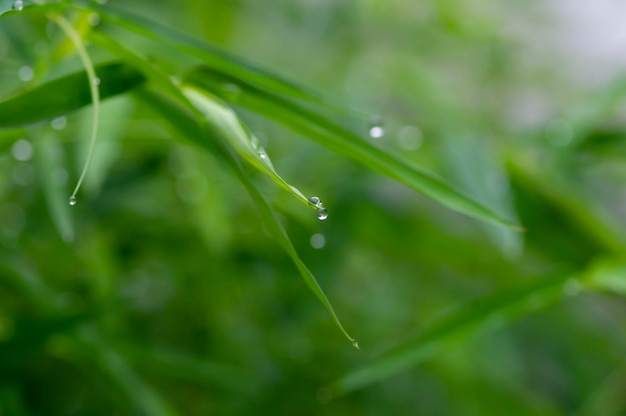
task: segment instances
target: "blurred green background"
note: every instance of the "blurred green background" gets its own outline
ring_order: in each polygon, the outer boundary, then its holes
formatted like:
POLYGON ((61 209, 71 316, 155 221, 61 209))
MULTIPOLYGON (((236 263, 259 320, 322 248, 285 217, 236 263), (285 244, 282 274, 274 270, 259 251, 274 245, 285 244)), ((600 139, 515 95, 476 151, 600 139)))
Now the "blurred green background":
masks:
MULTIPOLYGON (((321 197, 331 216, 324 222, 275 185, 258 178, 303 260, 314 272, 349 332, 360 342, 361 352, 352 348, 301 279, 291 261, 271 238, 240 182, 216 157, 184 142, 130 93, 103 102, 98 147, 76 207, 66 204, 84 161, 91 118, 88 108, 25 131, 0 133, 0 415, 350 415, 626 415, 626 311, 625 166, 624 69, 602 42, 613 38, 592 38, 586 50, 579 49, 580 39, 600 29, 611 35, 612 25, 594 12, 593 1, 504 4, 495 1, 375 0, 352 1, 276 0, 115 1, 109 3, 197 37, 319 92, 335 105, 366 115, 351 125, 367 140, 419 166, 435 171, 459 189, 527 229, 519 232, 469 219, 241 107, 235 109, 264 146, 283 177, 306 193, 321 197), (370 116, 382 120, 383 137, 369 137, 370 116), (375 375, 370 380, 357 371, 370 368, 375 375)), ((39 14, 0 19, 0 97, 4 97, 82 67, 61 31, 39 14)), ((68 14, 77 26, 107 33, 176 74, 196 63, 180 53, 127 32, 90 14, 68 14)), ((93 46, 88 49, 96 62, 111 60, 105 51, 93 46)), ((619 10, 605 9, 606 20, 619 10)))

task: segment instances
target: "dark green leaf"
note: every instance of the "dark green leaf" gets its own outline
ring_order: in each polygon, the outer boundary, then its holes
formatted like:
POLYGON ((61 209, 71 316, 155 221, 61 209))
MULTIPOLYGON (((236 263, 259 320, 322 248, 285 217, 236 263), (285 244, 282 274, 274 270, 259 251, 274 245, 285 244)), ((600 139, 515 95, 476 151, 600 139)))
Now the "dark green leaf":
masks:
POLYGON ((372 145, 354 133, 334 122, 317 111, 247 83, 242 83, 228 74, 216 71, 206 67, 201 67, 192 72, 186 79, 187 82, 209 91, 214 94, 272 119, 334 151, 359 163, 372 170, 395 179, 454 210, 473 217, 514 228, 520 228, 516 224, 502 217, 456 190, 444 181, 433 174, 417 167, 372 145), (225 83, 235 85, 241 92, 234 97, 222 87, 225 83))
POLYGON ((517 317, 522 316, 546 306, 561 298, 564 284, 570 280, 577 282, 566 275, 554 278, 547 278, 522 287, 496 293, 490 296, 471 302, 450 315, 421 332, 417 337, 402 344, 375 360, 371 364, 350 373, 338 380, 332 387, 336 393, 340 394, 359 389, 381 380, 401 371, 406 370, 420 363, 432 355, 440 343, 475 325, 484 323, 493 318, 499 323, 503 323, 517 317))
MULTIPOLYGON (((32 88, 0 102, 0 129, 11 129, 53 119, 91 104, 91 97, 87 75, 83 70, 32 88)), ((123 63, 110 63, 98 65, 95 69, 100 82, 99 87, 101 100, 129 91, 145 82, 145 77, 131 66, 123 63)))

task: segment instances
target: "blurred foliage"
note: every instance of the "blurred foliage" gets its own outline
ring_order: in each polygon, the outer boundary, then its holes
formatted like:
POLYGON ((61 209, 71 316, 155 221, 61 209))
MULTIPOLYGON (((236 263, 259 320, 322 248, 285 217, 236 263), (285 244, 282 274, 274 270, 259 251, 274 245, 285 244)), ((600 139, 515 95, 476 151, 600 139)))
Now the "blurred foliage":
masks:
POLYGON ((538 56, 511 27, 522 21, 546 22, 537 7, 527 3, 503 6, 496 2, 406 1, 190 1, 28 2, 22 12, 10 11, 13 1, 0 2, 0 138, 0 415, 414 414, 425 415, 622 415, 626 410, 626 333, 625 160, 623 102, 626 84, 620 76, 604 87, 582 85, 562 75, 559 56, 538 56), (101 109, 97 148, 76 206, 66 203, 86 156, 91 119, 89 87, 74 46, 45 13, 64 13, 84 40, 100 80, 101 109), (362 351, 352 349, 298 273, 332 312, 327 296, 348 332, 359 340, 362 351), (331 215, 321 222, 304 195, 319 195, 331 215), (524 233, 502 224, 523 224, 524 233))

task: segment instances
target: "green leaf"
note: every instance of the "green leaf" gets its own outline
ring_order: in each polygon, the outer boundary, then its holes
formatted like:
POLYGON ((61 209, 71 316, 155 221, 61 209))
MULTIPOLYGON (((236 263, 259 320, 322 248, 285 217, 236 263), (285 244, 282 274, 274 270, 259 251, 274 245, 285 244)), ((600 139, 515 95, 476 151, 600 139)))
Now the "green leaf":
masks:
MULTIPOLYGON (((53 119, 91 104, 91 97, 89 83, 85 71, 80 71, 21 92, 12 97, 0 102, 0 129, 12 129, 53 119)), ((145 77, 139 72, 130 66, 123 63, 109 63, 96 66, 95 70, 100 82, 99 87, 101 100, 129 91, 145 82, 145 77)))
MULTIPOLYGON (((517 218, 508 176, 503 163, 499 162, 499 155, 494 148, 496 144, 484 139, 480 139, 470 132, 464 132, 460 129, 456 129, 455 133, 444 136, 440 147, 452 180, 462 188, 469 191, 480 200, 496 208, 510 218, 517 218)), ((496 248, 506 257, 510 259, 520 258, 523 248, 523 234, 510 229, 484 222, 479 224, 492 240, 496 248)))
POLYGON ((218 98, 209 94, 205 91, 187 87, 183 87, 182 92, 204 117, 214 131, 241 157, 254 167, 271 178, 275 182, 294 195, 304 203, 309 204, 308 199, 296 188, 290 185, 281 177, 276 172, 266 152, 239 119, 233 110, 218 98))
MULTIPOLYGON (((239 179, 246 188, 257 208, 265 225, 272 236, 288 255, 300 273, 305 282, 330 313, 336 325, 347 339, 351 342, 354 347, 358 348, 358 342, 349 335, 343 327, 330 302, 312 273, 300 258, 284 229, 276 217, 274 210, 252 182, 238 161, 230 151, 218 142, 218 150, 223 156, 223 160, 232 168, 239 179)), ((210 139, 210 132, 198 125, 198 121, 193 120, 193 111, 189 112, 169 100, 148 90, 140 90, 138 96, 147 104, 169 121, 171 125, 191 141, 211 151, 216 151, 216 141, 210 139)))
POLYGON ((62 340, 64 348, 56 348, 68 355, 63 359, 74 362, 78 356, 91 365, 95 364, 99 373, 106 381, 119 389, 133 406, 136 414, 160 416, 174 416, 179 414, 163 397, 159 392, 141 378, 127 362, 125 358, 112 347, 105 336, 93 325, 84 325, 76 330, 76 335, 71 338, 62 340))
POLYGON ((201 60, 209 66, 229 73, 240 80, 262 85, 272 91, 312 102, 323 103, 314 93, 301 86, 286 80, 279 76, 252 65, 205 42, 126 11, 122 9, 108 4, 102 5, 84 0, 77 0, 71 5, 81 9, 98 12, 101 18, 126 29, 169 46, 201 60))
POLYGON ((251 382, 253 375, 245 369, 221 363, 212 362, 203 357, 195 357, 169 348, 157 347, 153 345, 140 345, 129 343, 122 343, 116 346, 132 365, 139 368, 144 372, 160 375, 170 380, 189 382, 210 387, 218 387, 244 394, 248 394, 252 388, 251 382))
POLYGON ((213 70, 207 67, 200 67, 189 74, 184 81, 196 86, 276 121, 333 151, 357 162, 372 170, 402 182, 415 190, 456 211, 479 219, 519 229, 518 225, 502 217, 456 190, 444 181, 428 171, 419 168, 370 144, 357 135, 326 117, 318 111, 260 88, 253 84, 243 83, 226 73, 213 70), (224 85, 235 85, 240 92, 235 98, 224 85))
POLYGON ((605 258, 601 258, 593 262, 587 273, 587 280, 591 288, 597 290, 613 292, 622 296, 626 296, 626 265, 623 260, 610 257, 605 258))
POLYGON ((283 227, 279 222, 272 208, 262 195, 252 183, 241 167, 237 167, 236 172, 239 178, 246 188, 257 207, 260 213, 264 223, 272 236, 289 256, 299 271, 305 282, 330 313, 336 325, 355 348, 359 349, 359 345, 357 341, 348 334, 341 323, 330 302, 312 273, 300 258, 283 227))
POLYGON ((562 297, 565 285, 572 283, 578 285, 578 281, 568 276, 543 279, 524 286, 496 293, 469 303, 447 317, 424 330, 416 337, 398 346, 375 360, 371 364, 350 373, 340 379, 330 387, 337 395, 359 389, 386 378, 394 374, 412 367, 431 357, 435 352, 439 344, 475 325, 491 321, 501 324, 520 316, 526 315, 550 304, 562 297))
POLYGON ((582 192, 567 178, 548 164, 539 164, 530 152, 517 151, 514 155, 507 160, 509 172, 515 180, 530 188, 535 196, 539 196, 559 210, 568 221, 579 229, 589 237, 589 241, 594 241, 601 247, 626 259, 626 237, 620 228, 614 225, 618 222, 607 212, 602 210, 595 201, 590 202, 582 192))
POLYGON ((13 16, 17 16, 28 13, 42 13, 55 12, 62 11, 65 7, 65 5, 60 3, 30 4, 27 0, 24 6, 22 11, 13 10, 13 6, 14 0, 0 0, 0 18, 8 17, 13 16))
POLYGON ((40 179, 50 214, 55 225, 63 241, 70 242, 74 240, 74 225, 68 202, 68 191, 66 185, 58 183, 51 173, 63 168, 64 160, 64 150, 62 145, 58 140, 58 134, 50 132, 43 132, 35 143, 35 163, 38 175, 40 179))
POLYGON ((150 64, 145 60, 128 50, 107 35, 95 34, 92 38, 100 45, 124 60, 132 63, 135 67, 144 72, 147 77, 162 90, 178 101, 190 101, 196 109, 196 114, 203 117, 220 137, 243 158, 258 170, 267 175, 278 184, 303 202, 310 205, 307 198, 296 188, 286 182, 275 170, 269 156, 256 139, 243 124, 232 109, 223 103, 220 99, 195 88, 178 88, 169 76, 150 64))

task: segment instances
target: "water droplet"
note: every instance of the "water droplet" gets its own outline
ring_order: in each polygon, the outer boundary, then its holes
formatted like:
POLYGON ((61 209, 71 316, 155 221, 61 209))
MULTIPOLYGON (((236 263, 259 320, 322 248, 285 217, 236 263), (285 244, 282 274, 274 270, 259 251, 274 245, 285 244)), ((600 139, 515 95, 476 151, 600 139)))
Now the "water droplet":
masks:
POLYGON ((34 76, 34 72, 32 68, 28 66, 23 66, 18 70, 18 75, 21 81, 26 82, 30 81, 32 80, 34 76))
POLYGON ((328 217, 328 213, 326 209, 322 207, 319 207, 317 211, 317 216, 318 220, 326 220, 328 217))
POLYGON ((374 126, 370 128, 369 133, 370 137, 375 138, 379 138, 383 137, 384 133, 384 129, 380 126, 374 126))
POLYGON ((98 13, 92 13, 88 15, 88 21, 91 26, 97 26, 100 22, 100 17, 98 13))
POLYGON ((359 344, 357 340, 352 340, 352 343, 353 347, 359 350, 360 350, 360 348, 359 344))
POLYGON ((95 84, 96 86, 100 84, 100 78, 97 77, 93 79, 94 86, 95 84))
POLYGON ((61 117, 56 118, 51 121, 51 127, 55 130, 63 130, 66 126, 67 122, 67 118, 65 116, 61 116, 61 117))
POLYGON ((31 159, 33 154, 33 147, 31 143, 26 140, 22 139, 15 142, 11 148, 11 152, 14 158, 19 161, 27 161, 31 159))
POLYGON ((74 206, 77 204, 77 200, 75 196, 73 195, 69 197, 69 205, 74 206))
POLYGON ((273 167, 268 155, 266 151, 262 145, 259 139, 256 135, 252 135, 251 139, 251 143, 253 148, 257 153, 260 158, 264 160, 267 164, 273 167))
POLYGON ((325 236, 321 234, 318 233, 311 236, 310 242, 311 246, 315 249, 321 249, 325 246, 326 242, 325 236))
POLYGON ((308 199, 309 203, 310 203, 316 207, 322 206, 321 205, 321 201, 319 197, 313 196, 308 199))
POLYGON ((12 6, 12 8, 13 10, 22 11, 24 6, 23 1, 21 0, 15 0, 12 6))
POLYGON ((383 137, 385 132, 383 127, 382 126, 382 122, 380 118, 376 116, 372 118, 371 124, 369 129, 369 133, 370 137, 375 138, 379 138, 383 137))

